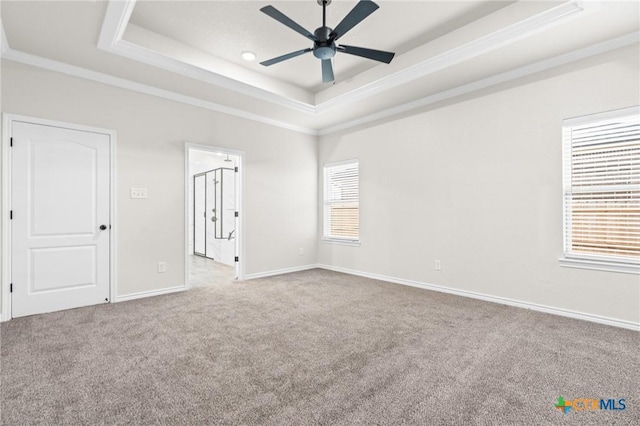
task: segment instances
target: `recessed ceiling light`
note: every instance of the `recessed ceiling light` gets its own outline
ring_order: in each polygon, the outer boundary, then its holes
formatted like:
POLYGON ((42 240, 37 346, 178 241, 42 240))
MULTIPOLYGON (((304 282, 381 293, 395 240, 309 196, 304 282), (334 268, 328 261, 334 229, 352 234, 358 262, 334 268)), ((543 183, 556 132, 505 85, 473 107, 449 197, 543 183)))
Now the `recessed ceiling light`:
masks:
POLYGON ((243 51, 241 54, 242 58, 247 61, 252 61, 256 59, 256 55, 254 52, 250 51, 243 51))

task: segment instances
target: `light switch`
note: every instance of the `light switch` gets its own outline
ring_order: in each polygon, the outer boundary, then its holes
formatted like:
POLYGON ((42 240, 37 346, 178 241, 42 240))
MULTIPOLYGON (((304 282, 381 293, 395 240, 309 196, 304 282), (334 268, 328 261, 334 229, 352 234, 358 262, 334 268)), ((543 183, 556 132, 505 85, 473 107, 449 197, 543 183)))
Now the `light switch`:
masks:
POLYGON ((130 191, 130 198, 135 199, 147 199, 147 188, 134 188, 132 187, 130 191))

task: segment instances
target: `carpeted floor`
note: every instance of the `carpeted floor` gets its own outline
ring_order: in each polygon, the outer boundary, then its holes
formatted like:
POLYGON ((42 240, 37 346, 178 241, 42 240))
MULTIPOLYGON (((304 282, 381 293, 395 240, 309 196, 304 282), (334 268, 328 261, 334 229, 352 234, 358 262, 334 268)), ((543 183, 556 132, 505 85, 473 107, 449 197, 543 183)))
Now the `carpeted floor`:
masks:
POLYGON ((142 424, 190 425, 211 424, 274 425, 475 424, 640 424, 639 374, 640 368, 639 333, 480 301, 321 270, 314 270, 245 282, 232 282, 170 295, 11 320, 1 325, 1 418, 4 425, 51 424, 59 425, 142 424), (626 411, 571 412, 565 414, 553 407, 560 395, 569 400, 576 398, 626 398, 626 411))

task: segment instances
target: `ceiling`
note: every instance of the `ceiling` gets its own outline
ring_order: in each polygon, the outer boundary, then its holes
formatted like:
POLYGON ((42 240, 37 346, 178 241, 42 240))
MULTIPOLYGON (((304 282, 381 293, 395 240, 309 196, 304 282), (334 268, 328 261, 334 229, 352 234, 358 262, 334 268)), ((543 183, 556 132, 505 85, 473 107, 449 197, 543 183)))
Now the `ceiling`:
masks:
MULTIPOLYGON (((150 2, 137 2, 130 19, 130 24, 185 44, 254 71, 292 84, 315 93, 327 86, 321 82, 319 61, 311 55, 306 55, 272 67, 262 67, 259 62, 287 53, 309 47, 313 44, 304 37, 264 14, 259 9, 269 3, 312 32, 322 24, 322 9, 315 0, 301 1, 270 1, 150 2), (244 61, 241 57, 241 51, 253 51, 259 56, 255 62, 244 61)), ((506 6, 509 2, 457 1, 433 1, 425 2, 387 1, 380 3, 382 7, 351 30, 341 41, 346 44, 396 52, 402 54, 427 41, 506 6)), ((334 70, 340 82, 346 80, 361 72, 380 65, 376 62, 348 55, 337 55, 334 70)), ((336 0, 327 7, 327 25, 334 28, 358 1, 336 0)))
MULTIPOLYGON (((259 11, 261 7, 270 4, 312 32, 321 25, 322 10, 315 0, 293 1, 110 1, 31 2, 2 0, 1 19, 8 46, 2 46, 4 59, 37 65, 195 105, 308 133, 327 133, 402 112, 605 51, 637 44, 640 27, 639 1, 407 1, 377 0, 380 8, 340 39, 345 44, 397 52, 390 65, 340 53, 334 58, 335 84, 321 82, 320 62, 311 53, 266 68, 258 62, 311 46, 312 42, 259 11), (257 53, 257 61, 246 62, 239 55, 246 50, 257 53)), ((327 25, 334 27, 357 2, 350 0, 334 0, 327 8, 327 25)))

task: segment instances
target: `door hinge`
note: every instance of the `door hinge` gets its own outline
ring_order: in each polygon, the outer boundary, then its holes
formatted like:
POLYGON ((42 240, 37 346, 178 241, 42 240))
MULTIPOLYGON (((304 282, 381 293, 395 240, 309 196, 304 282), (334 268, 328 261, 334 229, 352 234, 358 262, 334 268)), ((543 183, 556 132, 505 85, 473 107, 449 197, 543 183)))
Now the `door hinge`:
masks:
POLYGON ((235 213, 235 217, 239 217, 239 212, 236 211, 235 213))
POLYGON ((236 174, 239 170, 237 166, 234 168, 235 173, 236 171, 236 174))
POLYGON ((235 258, 235 262, 239 262, 239 258, 237 255, 235 258))
POLYGON ((10 140, 10 147, 13 147, 13 137, 11 137, 10 140))
POLYGON ((13 291, 13 285, 11 282, 10 287, 10 293, 14 292, 13 291))
POLYGON ((14 211, 10 210, 10 220, 14 219, 13 218, 13 212, 14 211))

